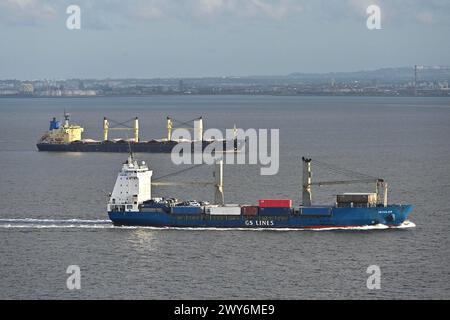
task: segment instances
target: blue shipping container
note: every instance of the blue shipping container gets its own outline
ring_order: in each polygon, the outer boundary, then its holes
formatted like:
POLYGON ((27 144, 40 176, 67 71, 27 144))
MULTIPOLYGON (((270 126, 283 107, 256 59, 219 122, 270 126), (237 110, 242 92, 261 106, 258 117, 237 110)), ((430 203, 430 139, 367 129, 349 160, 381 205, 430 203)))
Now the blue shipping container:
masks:
POLYGON ((259 211, 259 215, 264 216, 284 216, 292 214, 292 209, 290 208, 282 207, 284 208, 274 207, 268 207, 264 208, 260 208, 259 211))
POLYGON ((305 208, 300 208, 299 213, 300 211, 300 215, 305 216, 330 216, 332 211, 330 207, 307 207, 305 208))
POLYGON ((171 208, 171 213, 176 214, 187 214, 185 215, 194 214, 199 214, 203 213, 203 207, 197 206, 175 206, 171 208))

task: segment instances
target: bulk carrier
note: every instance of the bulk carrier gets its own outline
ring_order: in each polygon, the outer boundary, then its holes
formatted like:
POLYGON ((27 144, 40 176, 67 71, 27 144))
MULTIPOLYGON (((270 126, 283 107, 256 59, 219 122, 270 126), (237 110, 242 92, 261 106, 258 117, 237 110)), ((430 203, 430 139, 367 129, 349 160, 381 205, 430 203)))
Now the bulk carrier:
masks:
POLYGON ((194 228, 283 229, 297 229, 350 228, 382 225, 389 227, 396 227, 408 225, 413 226, 407 219, 412 210, 412 205, 388 204, 388 191, 387 184, 383 179, 373 178, 368 178, 346 181, 332 181, 312 182, 312 159, 302 158, 303 166, 302 205, 294 206, 292 200, 286 199, 260 199, 258 205, 247 205, 225 204, 224 199, 223 172, 223 161, 218 161, 215 166, 215 181, 211 183, 215 190, 215 197, 214 204, 194 200, 184 201, 172 198, 152 198, 152 187, 168 183, 152 182, 153 171, 149 169, 145 162, 138 163, 131 153, 119 173, 112 193, 109 198, 107 209, 110 220, 116 225, 123 226, 140 226, 194 228), (375 193, 345 193, 337 195, 335 205, 312 205, 312 186, 318 186, 344 184, 350 183, 373 183, 376 189, 375 193))
POLYGON ((207 140, 203 139, 203 118, 201 117, 188 121, 179 121, 167 116, 167 137, 160 139, 154 139, 146 141, 141 141, 139 134, 139 121, 138 117, 124 122, 118 122, 105 117, 103 120, 103 140, 83 139, 84 128, 79 125, 70 123, 70 115, 64 112, 64 119, 63 124, 54 117, 50 122, 49 130, 43 134, 37 144, 38 151, 65 152, 121 152, 128 153, 131 147, 134 152, 143 153, 170 153, 174 147, 181 143, 184 144, 184 149, 189 151, 189 146, 194 153, 197 150, 196 145, 201 146, 198 150, 203 150, 209 145, 213 143, 223 143, 222 150, 225 152, 236 152, 241 144, 235 136, 232 140, 207 140), (194 131, 194 140, 182 140, 173 138, 171 132, 176 129, 184 129, 194 131), (124 131, 133 131, 133 138, 127 139, 122 138, 118 139, 109 139, 109 132, 113 130, 124 131))

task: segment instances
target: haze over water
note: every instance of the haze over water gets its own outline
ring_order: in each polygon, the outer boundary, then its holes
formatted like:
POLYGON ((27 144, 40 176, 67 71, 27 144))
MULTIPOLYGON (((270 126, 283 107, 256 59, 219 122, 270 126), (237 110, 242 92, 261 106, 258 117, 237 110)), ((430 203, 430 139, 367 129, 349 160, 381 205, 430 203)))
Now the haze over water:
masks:
MULTIPOLYGON (((53 99, 0 99, 0 162, 2 166, 0 191, 0 298, 87 298, 202 299, 240 298, 246 299, 357 298, 397 299, 402 298, 450 298, 449 202, 450 188, 450 98, 382 98, 227 96, 171 96, 167 97, 53 99), (300 204, 301 156, 307 156, 338 166, 387 179, 390 187, 390 202, 415 205, 411 219, 418 227, 404 230, 343 231, 252 231, 172 230, 112 227, 107 220, 106 203, 126 154, 76 153, 38 153, 35 144, 53 116, 61 117, 64 109, 71 113, 72 121, 85 127, 84 138, 101 139, 103 116, 122 122, 139 115, 142 140, 165 137, 166 115, 183 121, 203 115, 206 128, 231 129, 235 123, 240 128, 280 128, 280 172, 275 176, 259 176, 259 166, 225 165, 225 202, 256 204, 259 198, 289 198, 300 204), (82 290, 69 291, 66 287, 68 265, 80 265, 82 290), (366 268, 371 265, 381 266, 381 290, 368 290, 366 268)), ((187 199, 213 200, 213 188, 200 185, 154 188, 154 196, 171 196, 187 199)), ((333 203, 336 192, 372 192, 373 185, 350 185, 337 188, 313 188, 313 201, 318 204, 333 203)), ((157 177, 182 169, 172 164, 169 155, 138 154, 138 159, 147 161, 157 177)), ((212 167, 204 166, 172 178, 171 181, 212 181, 212 167)), ((314 179, 344 179, 314 167, 314 179)), ((113 138, 126 133, 113 133, 113 138)))

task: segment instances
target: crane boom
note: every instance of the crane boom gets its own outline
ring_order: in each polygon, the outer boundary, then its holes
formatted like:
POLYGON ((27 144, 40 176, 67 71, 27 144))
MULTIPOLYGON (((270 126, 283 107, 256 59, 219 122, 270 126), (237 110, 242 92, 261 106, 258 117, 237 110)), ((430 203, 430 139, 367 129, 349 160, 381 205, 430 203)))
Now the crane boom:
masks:
POLYGON ((332 185, 346 184, 365 183, 380 183, 384 181, 381 179, 360 179, 358 180, 351 180, 333 181, 329 181, 313 182, 308 185, 312 185, 321 186, 332 185))
POLYGON ((213 185, 215 190, 215 194, 214 196, 216 204, 224 205, 224 194, 223 171, 223 160, 218 160, 215 165, 214 176, 214 182, 197 182, 193 181, 189 182, 185 182, 179 183, 180 182, 155 181, 157 180, 178 174, 197 167, 204 164, 197 165, 193 167, 186 169, 181 170, 177 172, 166 175, 155 179, 151 184, 153 186, 165 187, 166 186, 175 186, 198 185, 209 186, 213 185))

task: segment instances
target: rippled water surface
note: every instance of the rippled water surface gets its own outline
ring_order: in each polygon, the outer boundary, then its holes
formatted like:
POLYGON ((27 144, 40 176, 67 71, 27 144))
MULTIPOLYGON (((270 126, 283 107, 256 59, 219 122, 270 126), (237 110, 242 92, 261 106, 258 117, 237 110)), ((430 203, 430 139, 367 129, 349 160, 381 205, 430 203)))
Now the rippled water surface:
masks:
MULTIPOLYGON (((0 161, 2 169, 0 183, 0 298, 117 298, 176 298, 205 299, 238 298, 250 299, 351 298, 450 298, 449 202, 450 196, 450 98, 340 98, 318 97, 192 97, 51 99, 0 99, 0 161), (49 118, 62 115, 64 109, 70 111, 73 121, 85 126, 85 137, 100 139, 103 116, 122 121, 139 115, 142 139, 159 138, 165 136, 165 119, 167 115, 184 121, 203 115, 206 127, 224 129, 236 126, 244 128, 280 128, 280 172, 275 176, 259 176, 259 166, 230 165, 225 167, 225 195, 227 203, 256 203, 259 198, 292 198, 298 205, 301 176, 300 157, 307 155, 338 166, 385 178, 390 184, 390 201, 396 203, 412 203, 415 207, 410 219, 416 224, 416 228, 396 229, 316 231, 262 231, 120 228, 111 226, 105 211, 107 195, 111 191, 125 154, 54 153, 38 152, 34 144, 48 126, 49 118), (68 265, 80 265, 82 290, 69 291, 66 287, 68 265), (382 273, 380 290, 367 290, 367 268, 378 264, 382 273)), ((187 187, 161 187, 154 190, 156 196, 167 195, 190 199, 213 200, 213 189, 200 184, 187 187)), ((331 203, 336 192, 371 191, 372 185, 348 185, 339 188, 314 188, 314 202, 331 203)), ((168 155, 140 154, 139 158, 148 162, 157 177, 181 169, 172 164, 168 155)), ((174 181, 211 181, 213 168, 204 166, 170 179, 174 181)), ((315 179, 335 179, 333 173, 315 168, 315 179)))

